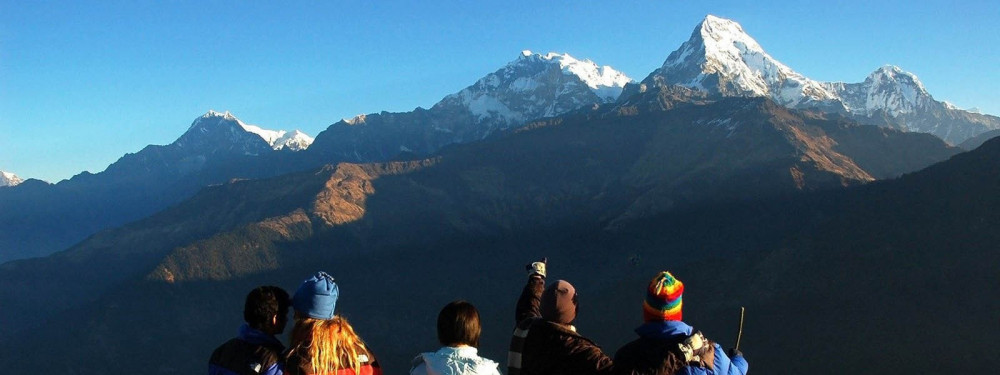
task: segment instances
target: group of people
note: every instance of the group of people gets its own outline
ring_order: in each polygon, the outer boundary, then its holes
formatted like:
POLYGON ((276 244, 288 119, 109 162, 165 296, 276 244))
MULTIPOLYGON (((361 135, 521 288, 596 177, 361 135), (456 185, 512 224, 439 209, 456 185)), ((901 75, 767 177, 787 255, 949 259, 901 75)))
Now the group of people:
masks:
MULTIPOLYGON (((682 297, 684 285, 669 272, 660 272, 649 284, 643 306, 644 324, 635 330, 639 338, 625 345, 611 358, 592 341, 579 334, 574 326, 578 305, 575 287, 562 279, 546 285, 546 260, 527 264, 528 280, 516 304, 514 329, 507 364, 508 375, 665 374, 743 375, 747 374, 748 364, 739 351, 732 348, 727 355, 721 347, 682 321, 682 297)), ((283 375, 382 375, 382 370, 375 356, 346 320, 334 312, 340 289, 329 274, 319 272, 302 283, 291 298, 278 286, 261 286, 248 293, 244 308, 244 323, 239 330, 239 334, 216 349, 209 360, 209 375, 252 374, 283 375), (275 337, 284 331, 290 306, 295 311, 288 349, 275 337)), ((445 306, 437 317, 437 337, 442 346, 438 351, 422 353, 412 360, 410 375, 500 375, 498 363, 477 355, 481 326, 478 310, 467 301, 454 301, 445 306)))

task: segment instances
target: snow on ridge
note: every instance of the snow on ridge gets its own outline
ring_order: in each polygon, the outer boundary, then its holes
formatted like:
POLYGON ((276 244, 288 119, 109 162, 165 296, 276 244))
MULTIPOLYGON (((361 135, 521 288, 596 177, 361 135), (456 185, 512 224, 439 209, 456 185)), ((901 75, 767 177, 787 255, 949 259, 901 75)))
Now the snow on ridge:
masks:
POLYGON ((898 82, 904 84, 913 85, 916 90, 923 93, 927 93, 926 89, 922 83, 915 74, 904 70, 897 66, 891 65, 884 65, 869 75, 866 81, 871 80, 881 82, 898 82))
POLYGON ((287 132, 283 130, 272 130, 264 129, 258 126, 254 125, 249 125, 238 121, 238 124, 245 130, 251 133, 256 134, 262 138, 267 142, 273 146, 275 141, 283 137, 287 132))
MULTIPOLYGON (((866 115, 871 115, 879 111, 884 111, 894 117, 904 114, 912 113, 923 107, 930 105, 934 100, 917 77, 913 74, 893 65, 884 65, 868 75, 864 81, 859 83, 827 82, 822 84, 835 93, 836 97, 848 112, 866 115)), ((949 107, 949 103, 943 103, 944 108, 960 110, 956 107, 949 107)))
POLYGON ((248 132, 256 134, 266 141, 274 150, 289 149, 295 151, 306 149, 315 139, 298 130, 294 130, 290 132, 283 130, 274 130, 264 129, 258 126, 245 124, 238 120, 236 120, 241 127, 248 132))
POLYGON ((351 125, 355 125, 364 124, 366 120, 367 115, 365 114, 359 114, 354 117, 349 119, 347 118, 342 119, 346 124, 351 125))
POLYGON ((714 16, 709 14, 697 27, 689 39, 677 50, 670 54, 659 71, 666 74, 668 80, 675 76, 679 80, 676 84, 696 89, 706 90, 704 83, 710 75, 718 75, 722 80, 731 84, 730 94, 770 97, 780 104, 794 106, 810 101, 830 99, 836 97, 820 83, 807 78, 781 63, 765 52, 758 42, 745 32, 740 24, 734 21, 714 16))
POLYGON ((294 151, 300 151, 309 147, 315 139, 298 130, 294 130, 290 132, 287 132, 272 143, 271 142, 272 148, 276 150, 287 149, 294 151))
POLYGON ((509 107, 495 97, 490 95, 472 95, 472 93, 467 91, 462 91, 460 95, 462 102, 466 104, 471 113, 480 121, 492 117, 498 117, 509 121, 520 121, 522 116, 509 108, 509 107))
MULTIPOLYGON (((445 103, 456 104, 466 107, 479 123, 486 121, 504 123, 500 128, 540 116, 556 115, 578 107, 573 104, 585 105, 575 95, 591 92, 602 102, 610 102, 617 98, 632 79, 609 66, 599 66, 589 59, 581 60, 564 53, 551 52, 543 55, 524 49, 518 57, 500 69, 481 78, 474 84, 458 92, 447 96, 435 106, 445 103), (566 79, 554 79, 546 74, 557 68, 566 79)), ((345 121, 353 125, 357 120, 345 121)))
POLYGON ((557 60, 563 72, 574 74, 579 77, 592 89, 597 89, 601 87, 624 87, 625 84, 632 82, 631 78, 607 65, 603 66, 599 66, 590 59, 578 60, 567 53, 563 54, 552 52, 542 57, 547 60, 557 60))
POLYGON ((272 149, 277 150, 286 148, 297 151, 308 147, 312 143, 313 138, 297 130, 290 132, 283 130, 275 130, 265 129, 259 126, 245 123, 233 115, 230 111, 220 112, 211 109, 193 122, 191 129, 195 128, 201 124, 203 120, 218 119, 234 122, 245 131, 256 135, 263 139, 272 149))
POLYGON ((550 52, 544 55, 533 53, 529 50, 523 50, 517 62, 525 58, 532 58, 542 61, 554 63, 558 63, 561 70, 564 74, 577 76, 592 92, 605 101, 615 100, 621 93, 625 85, 633 81, 630 77, 610 66, 600 66, 589 59, 580 60, 575 58, 567 53, 550 52))
POLYGON ((18 185, 24 181, 23 179, 12 173, 3 171, 0 171, 0 187, 12 187, 18 185))

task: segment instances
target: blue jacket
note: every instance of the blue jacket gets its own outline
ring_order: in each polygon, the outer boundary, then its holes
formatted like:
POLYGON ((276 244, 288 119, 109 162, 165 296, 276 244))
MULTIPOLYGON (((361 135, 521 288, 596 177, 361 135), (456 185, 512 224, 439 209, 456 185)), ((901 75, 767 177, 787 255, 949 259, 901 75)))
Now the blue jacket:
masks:
POLYGON ((283 375, 283 366, 280 360, 284 347, 280 341, 273 336, 243 324, 239 329, 238 336, 228 341, 214 351, 209 361, 209 375, 252 375, 256 374, 269 375, 283 375))
POLYGON ((685 323, 680 321, 647 322, 635 330, 640 338, 623 346, 615 355, 615 374, 646 374, 669 375, 677 374, 694 375, 747 375, 748 364, 741 354, 731 359, 727 356, 721 346, 716 343, 710 341, 714 354, 711 368, 685 365, 679 354, 678 343, 682 342, 694 333, 694 329, 685 323))

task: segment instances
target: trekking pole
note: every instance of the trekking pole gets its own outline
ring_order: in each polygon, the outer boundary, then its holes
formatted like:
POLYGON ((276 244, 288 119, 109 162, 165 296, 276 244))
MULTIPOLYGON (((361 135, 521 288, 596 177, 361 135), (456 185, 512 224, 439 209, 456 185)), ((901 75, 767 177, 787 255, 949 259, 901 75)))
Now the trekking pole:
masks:
POLYGON ((745 308, 741 306, 741 310, 739 327, 737 341, 736 339, 735 349, 739 351, 739 349, 742 333, 744 322, 744 318, 745 308))

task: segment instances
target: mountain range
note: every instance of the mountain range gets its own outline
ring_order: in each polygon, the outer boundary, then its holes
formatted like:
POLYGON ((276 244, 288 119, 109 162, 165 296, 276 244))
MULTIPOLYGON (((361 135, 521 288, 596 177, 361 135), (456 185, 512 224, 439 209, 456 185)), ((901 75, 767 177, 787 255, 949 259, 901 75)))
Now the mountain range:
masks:
POLYGON ((447 96, 429 109, 418 108, 411 112, 399 113, 382 113, 362 115, 333 124, 317 136, 315 146, 307 150, 321 159, 363 162, 392 159, 401 153, 428 155, 447 145, 475 141, 503 131, 518 127, 533 119, 556 116, 581 108, 615 101, 630 78, 608 66, 601 67, 589 60, 578 60, 567 54, 550 53, 545 55, 524 51, 519 57, 498 70, 485 76, 472 85, 458 92, 447 96))
POLYGON ((0 231, 0 261, 45 255, 66 248, 100 230, 115 227, 149 215, 189 197, 199 189, 236 178, 262 178, 318 167, 328 162, 387 160, 401 153, 429 154, 448 144, 473 141, 519 126, 536 117, 559 115, 579 107, 613 101, 629 78, 609 67, 601 67, 588 60, 578 60, 567 54, 535 54, 525 50, 516 60, 458 93, 448 96, 429 110, 418 109, 412 112, 372 114, 333 124, 313 140, 300 132, 272 131, 244 123, 229 112, 210 111, 195 120, 186 132, 174 142, 165 146, 149 146, 134 154, 127 154, 98 174, 85 173, 53 185, 38 182, 0 194, 0 226, 9 230, 0 231))
POLYGON ((66 248, 100 230, 121 225, 145 217, 182 200, 208 185, 222 183, 234 178, 251 178, 271 176, 284 173, 284 169, 273 167, 259 160, 264 155, 270 156, 269 160, 282 160, 295 153, 276 143, 274 147, 261 136, 248 130, 247 126, 230 114, 211 111, 193 121, 187 131, 169 145, 149 145, 138 152, 127 154, 101 172, 94 174, 85 172, 54 185, 31 179, 13 188, 3 189, 0 195, 0 261, 46 255, 66 248), (271 147, 285 149, 277 151, 271 147))
MULTIPOLYGON (((49 257, 9 262, 0 267, 0 314, 5 322, 0 357, 14 368, 87 373, 154 369, 162 374, 199 371, 204 355, 233 332, 245 290, 262 282, 293 288, 300 277, 319 268, 335 273, 344 292, 339 306, 392 371, 399 371, 418 348, 434 344, 432 318, 439 306, 456 297, 474 301, 484 314, 484 352, 498 359, 504 351, 523 261, 549 255, 555 274, 572 281, 587 295, 579 324, 610 350, 630 339, 631 325, 637 325, 644 278, 663 266, 679 270, 691 278, 688 315, 718 337, 725 334, 710 318, 739 303, 749 306, 757 328, 747 331, 746 347, 759 371, 774 372, 784 368, 785 353, 771 348, 822 347, 832 332, 863 330, 882 339, 927 315, 905 308, 946 287, 933 282, 908 286, 924 278, 906 269, 961 278, 971 285, 953 296, 985 298, 997 276, 985 267, 996 254, 971 239, 995 236, 995 200, 983 200, 980 193, 997 187, 997 141, 928 169, 883 183, 867 183, 879 174, 895 175, 908 157, 883 162, 884 142, 906 145, 917 156, 936 145, 952 156, 956 151, 933 136, 859 125, 843 117, 826 118, 822 113, 791 111, 764 98, 729 98, 709 103, 677 103, 667 111, 592 111, 535 122, 510 135, 448 148, 429 158, 362 164, 346 163, 260 180, 238 180, 204 189, 192 198, 148 218, 96 235, 66 251, 49 257), (830 319, 818 328, 804 325, 839 303, 850 308, 852 319, 830 319), (874 328, 858 324, 887 317, 881 308, 862 309, 863 301, 889 307, 901 322, 874 328), (837 280, 850 290, 869 290, 858 299, 824 280, 837 280), (963 244, 958 258, 946 251, 956 240, 963 244), (388 312, 403 309, 415 319, 404 321, 388 312), (59 361, 34 353, 60 352, 59 361), (883 269, 893 259, 902 269, 883 269), (740 122, 718 122, 719 114, 740 122), (808 294, 794 285, 810 285, 808 294)), ((914 340, 878 350, 883 355, 907 357, 906 369, 937 363, 940 368, 979 368, 915 355, 938 330, 904 333, 914 340)), ((862 357, 831 364, 825 361, 795 363, 798 372, 840 372, 862 363, 882 369, 862 357)), ((975 327, 990 314, 972 312, 968 327, 954 332, 974 343, 986 343, 994 332, 975 327)), ((963 313, 965 304, 935 306, 942 317, 963 313)), ((855 350, 847 344, 827 351, 842 354, 855 350)))
POLYGON ((610 352, 633 337, 645 284, 655 271, 671 269, 687 284, 685 317, 716 341, 731 342, 736 309, 748 307, 744 349, 754 369, 766 373, 920 372, 986 372, 998 365, 991 354, 1000 281, 996 272, 1000 175, 1000 140, 985 141, 969 153, 912 126, 931 118, 948 134, 981 133, 997 120, 934 101, 914 76, 894 67, 882 67, 860 85, 812 82, 769 56, 734 22, 709 15, 681 48, 639 83, 610 68, 563 54, 522 53, 517 59, 431 107, 410 112, 369 114, 332 124, 304 149, 278 140, 287 135, 243 123, 230 113, 207 112, 173 143, 126 155, 99 174, 85 173, 51 186, 36 180, 0 190, 0 261, 61 252, 0 263, 0 358, 13 373, 202 372, 208 353, 236 331, 246 290, 263 283, 293 289, 302 278, 321 268, 335 275, 344 292, 337 306, 378 354, 387 372, 403 372, 414 354, 437 346, 432 321, 440 306, 459 297, 476 303, 484 317, 483 353, 490 358, 504 358, 524 263, 547 255, 553 277, 571 280, 581 292, 580 329, 610 352), (12 256, 7 247, 43 250, 12 256))
POLYGON ((686 87, 712 95, 733 96, 767 97, 788 108, 818 108, 825 111, 845 113, 861 123, 891 127, 912 132, 931 133, 954 145, 987 131, 1000 128, 1000 118, 959 109, 945 102, 935 101, 916 76, 895 66, 884 66, 877 69, 861 83, 819 82, 806 77, 773 58, 736 22, 708 15, 680 48, 669 55, 665 62, 642 81, 627 88, 623 99, 628 99, 633 93, 649 90, 669 89, 674 86, 686 87))

